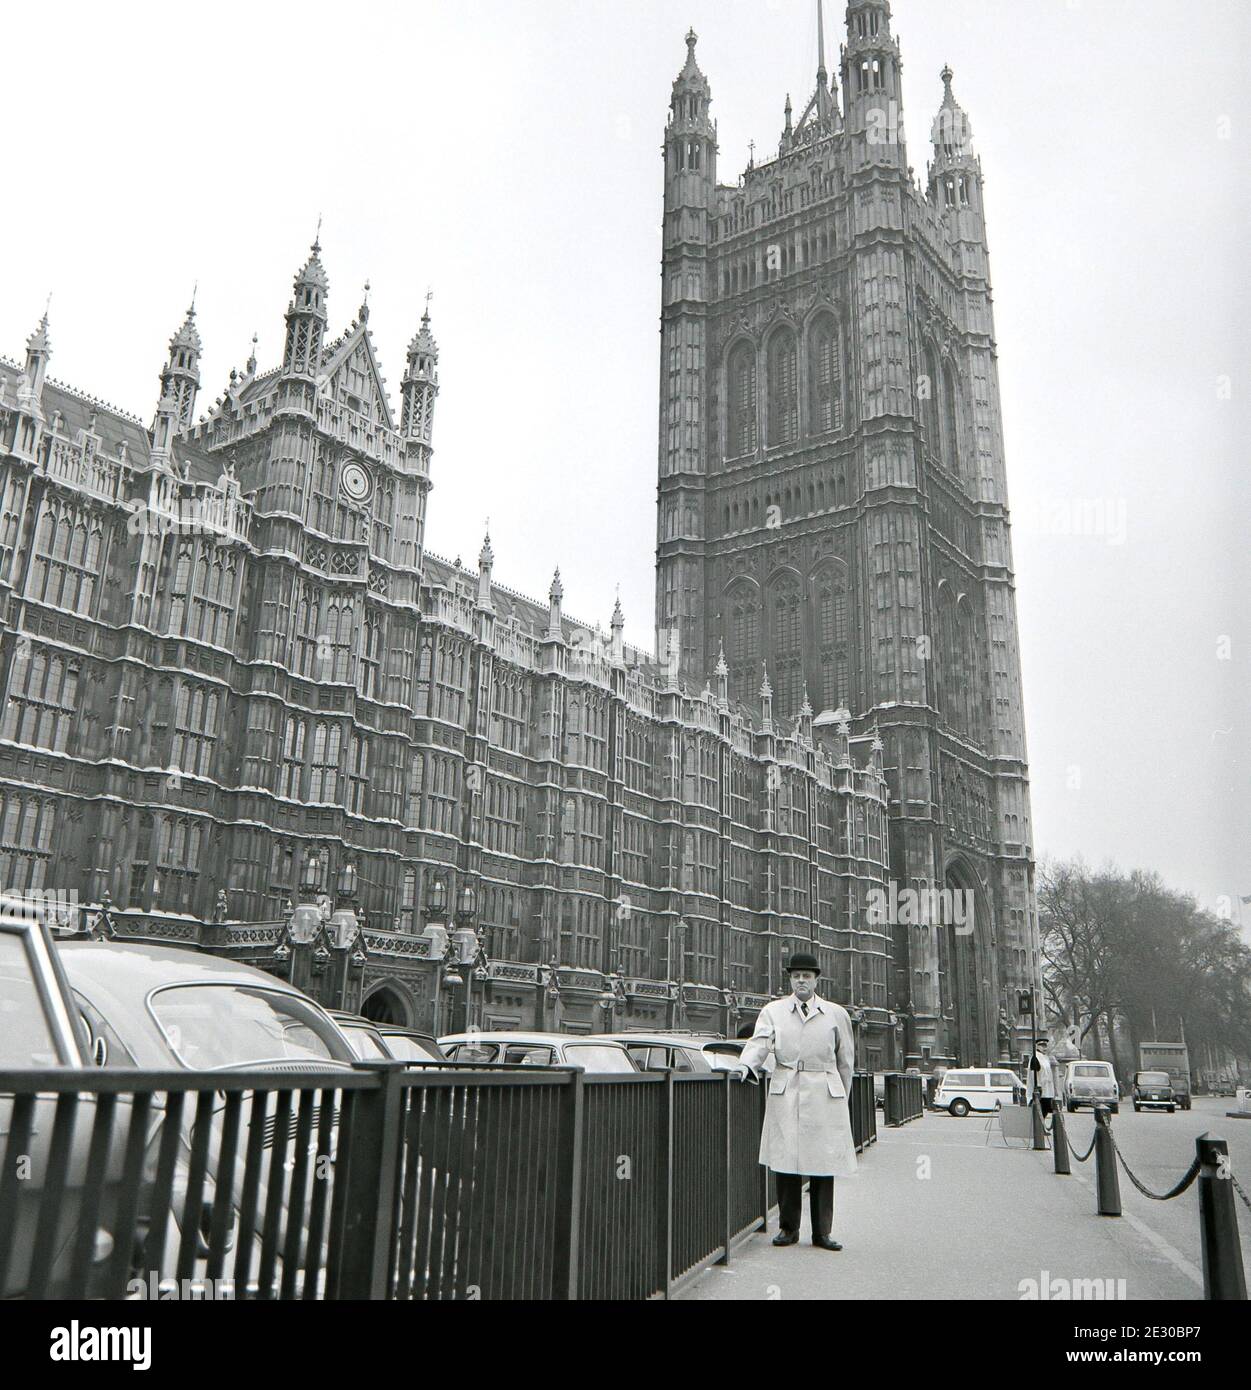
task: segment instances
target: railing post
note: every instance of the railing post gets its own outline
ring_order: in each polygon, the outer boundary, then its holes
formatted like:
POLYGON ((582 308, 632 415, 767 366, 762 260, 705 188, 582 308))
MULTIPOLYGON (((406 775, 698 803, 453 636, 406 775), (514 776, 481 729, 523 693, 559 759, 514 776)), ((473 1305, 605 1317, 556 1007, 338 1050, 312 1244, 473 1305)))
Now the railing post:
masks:
POLYGON ((1199 1189, 1202 1256, 1205 1299, 1215 1301, 1246 1301, 1248 1294, 1239 1238, 1233 1188, 1230 1173, 1227 1141, 1206 1132, 1196 1139, 1196 1153, 1201 1165, 1198 1181, 1199 1189))
POLYGON ((660 1284, 665 1299, 670 1298, 673 1281, 674 1146, 673 1131, 674 1109, 674 1079, 672 1071, 666 1071, 663 1076, 660 1123, 658 1129, 659 1150, 664 1182, 658 1213, 658 1249, 660 1284))
POLYGON ((725 1070, 719 1078, 723 1085, 725 1126, 724 1133, 725 1161, 723 1167, 725 1189, 724 1194, 724 1254, 717 1263, 727 1265, 730 1261, 730 1251, 733 1232, 733 1136, 731 1083, 733 1074, 725 1070))
POLYGON ((1032 1135, 1032 1143, 1031 1147, 1033 1151, 1044 1151, 1046 1147, 1046 1134, 1039 1095, 1036 1091, 1031 1101, 1032 1135))
POLYGON ((552 1297, 558 1300, 576 1300, 578 1295, 581 1230, 581 1186, 585 1137, 584 1114, 584 1073, 578 1068, 569 1073, 567 1084, 561 1092, 556 1189, 557 1204, 552 1297))
POLYGON ((1106 1106, 1098 1105, 1095 1109, 1095 1150, 1097 1177, 1098 1214, 1119 1217, 1122 1213, 1115 1151, 1109 1122, 1110 1112, 1106 1106))
POLYGON ((1062 1109, 1058 1101, 1053 1111, 1052 1136, 1054 1171, 1056 1175, 1071 1175, 1070 1155, 1062 1109))
POLYGON ((375 1061, 354 1063, 354 1070, 372 1073, 376 1080, 376 1089, 356 1092, 350 1134, 344 1134, 340 1125, 339 1145, 347 1141, 348 1153, 343 1220, 337 1243, 340 1256, 340 1276, 333 1286, 337 1298, 378 1300, 388 1298, 392 1246, 398 1227, 395 1205, 400 1164, 401 1128, 404 1092, 401 1084, 405 1069, 403 1063, 375 1061))

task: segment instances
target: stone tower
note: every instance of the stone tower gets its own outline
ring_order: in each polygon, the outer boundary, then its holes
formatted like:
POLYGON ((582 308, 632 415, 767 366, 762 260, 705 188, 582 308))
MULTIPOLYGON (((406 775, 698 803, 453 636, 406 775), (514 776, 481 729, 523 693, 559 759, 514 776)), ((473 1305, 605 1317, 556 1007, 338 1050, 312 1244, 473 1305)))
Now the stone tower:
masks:
POLYGON ((696 63, 694 33, 673 93, 665 146, 657 593, 657 626, 666 645, 676 627, 684 674, 703 685, 724 655, 732 700, 758 707, 762 665, 768 672, 774 719, 794 722, 810 700, 819 726, 846 717, 855 732, 880 735, 891 789, 890 876, 903 895, 891 910, 894 952, 891 1006, 902 1019, 910 1059, 994 1062, 1023 1050, 1011 991, 1037 983, 1037 934, 1015 598, 980 166, 947 68, 925 185, 909 165, 903 125, 900 52, 888 0, 850 0, 837 78, 827 70, 823 8, 818 4, 816 85, 798 117, 788 95, 777 152, 751 160, 733 185, 717 184, 709 84, 696 63))

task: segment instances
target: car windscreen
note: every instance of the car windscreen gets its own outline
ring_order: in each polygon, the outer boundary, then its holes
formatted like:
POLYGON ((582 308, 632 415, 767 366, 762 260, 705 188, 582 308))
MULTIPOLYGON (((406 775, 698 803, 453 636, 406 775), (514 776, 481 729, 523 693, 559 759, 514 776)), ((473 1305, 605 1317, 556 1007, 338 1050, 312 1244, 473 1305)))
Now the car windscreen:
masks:
POLYGON ((17 1068, 58 1066, 60 1062, 51 1026, 33 974, 33 970, 22 936, 17 933, 0 932, 0 1066, 17 1068))
POLYGON ((1078 1064, 1073 1067, 1072 1074, 1076 1077, 1090 1077, 1106 1079, 1110 1079, 1110 1073, 1106 1064, 1078 1064))
POLYGON ((344 1026, 344 1030, 354 1050, 361 1060, 393 1060, 391 1055, 382 1044, 379 1038, 372 1030, 360 1027, 344 1026))
POLYGON ((1144 1086, 1166 1086, 1170 1084, 1170 1078, 1167 1072, 1159 1071, 1138 1073, 1138 1084, 1144 1086))
POLYGON ((402 1034, 384 1034, 385 1043, 394 1058, 403 1061, 416 1061, 443 1060, 434 1045, 423 1045, 418 1039, 402 1034))
POLYGON ((590 1043, 566 1045, 564 1051, 567 1064, 579 1067, 585 1071, 598 1073, 631 1072, 636 1069, 626 1051, 622 1048, 590 1043))
POLYGON ((272 1062, 306 1061, 313 1064, 341 1058, 329 1022, 305 999, 261 987, 223 982, 214 984, 177 985, 154 992, 148 1007, 180 1064, 192 1069, 242 1067, 272 1062))

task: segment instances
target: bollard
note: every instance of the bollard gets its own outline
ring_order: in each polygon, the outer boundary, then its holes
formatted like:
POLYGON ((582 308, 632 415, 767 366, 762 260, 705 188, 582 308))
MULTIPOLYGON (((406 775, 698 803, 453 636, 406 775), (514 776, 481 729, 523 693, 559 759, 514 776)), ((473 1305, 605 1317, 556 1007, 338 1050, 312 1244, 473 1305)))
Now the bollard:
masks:
POLYGON ((1239 1239, 1233 1189, 1229 1174, 1228 1146, 1225 1140, 1206 1132, 1196 1139, 1196 1153, 1201 1165, 1198 1181, 1199 1187, 1202 1256, 1205 1299, 1243 1301, 1247 1300, 1247 1287, 1239 1239))
POLYGON ((1122 1212, 1115 1153, 1110 1126, 1110 1112, 1106 1106, 1098 1104, 1095 1108, 1095 1153, 1097 1172, 1098 1215, 1121 1217, 1122 1212))
POLYGON ((1054 1161, 1054 1172, 1058 1175, 1071 1175, 1070 1157, 1066 1131, 1058 1101, 1053 1111, 1052 1138, 1054 1161))
POLYGON ((1046 1134, 1039 1097, 1036 1092, 1031 1102, 1032 1110, 1032 1150, 1037 1151, 1046 1150, 1046 1134))

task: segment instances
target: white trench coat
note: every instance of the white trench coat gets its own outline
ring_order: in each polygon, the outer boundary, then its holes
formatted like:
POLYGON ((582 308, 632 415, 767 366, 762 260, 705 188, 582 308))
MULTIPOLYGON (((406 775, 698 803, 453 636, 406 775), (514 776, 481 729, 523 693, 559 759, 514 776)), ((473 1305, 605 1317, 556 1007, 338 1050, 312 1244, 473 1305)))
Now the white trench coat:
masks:
POLYGON ((850 1121, 849 1094, 854 1070, 854 1036, 850 1017, 841 1006, 814 996, 806 1020, 794 995, 767 1004, 760 1012, 753 1037, 746 1044, 740 1057, 757 1075, 770 1052, 776 1061, 768 1085, 768 1099, 758 1161, 776 1172, 821 1176, 853 1176, 858 1169, 850 1121))

